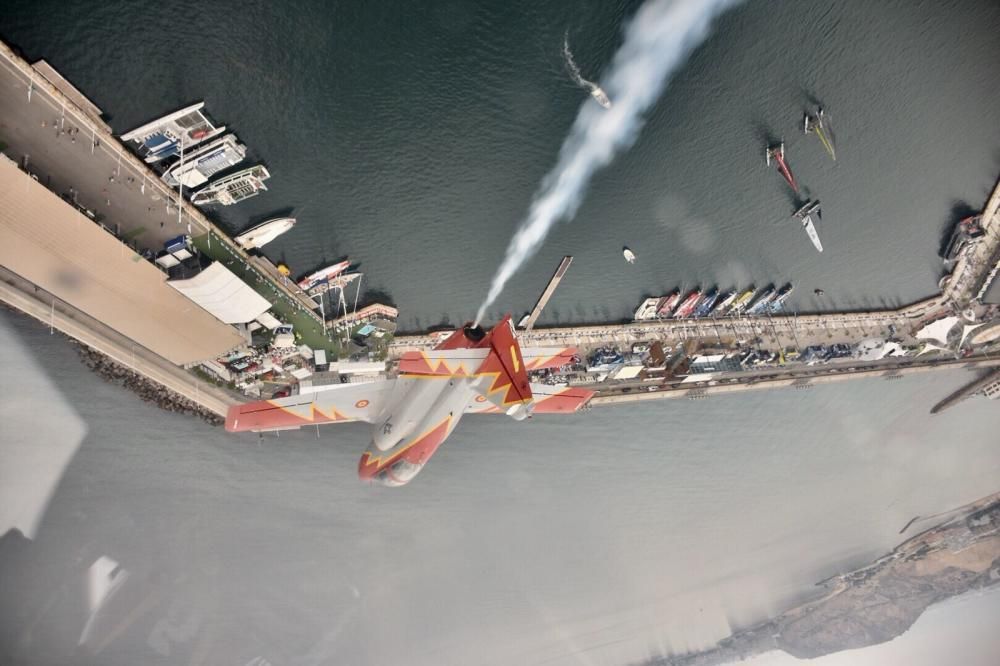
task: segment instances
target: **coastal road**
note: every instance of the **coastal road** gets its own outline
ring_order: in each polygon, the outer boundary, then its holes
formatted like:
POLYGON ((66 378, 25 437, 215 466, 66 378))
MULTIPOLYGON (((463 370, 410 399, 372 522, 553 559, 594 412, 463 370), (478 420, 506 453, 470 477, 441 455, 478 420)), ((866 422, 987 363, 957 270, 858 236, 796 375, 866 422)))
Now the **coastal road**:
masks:
POLYGON ((835 365, 772 369, 766 371, 742 373, 720 373, 704 381, 666 384, 632 383, 613 386, 589 385, 577 385, 599 391, 590 404, 603 405, 652 400, 686 398, 696 399, 724 393, 788 387, 804 389, 820 384, 866 378, 882 377, 889 380, 912 374, 942 370, 966 369, 970 371, 1000 367, 1000 356, 960 359, 938 359, 905 363, 886 360, 863 365, 856 360, 835 365))

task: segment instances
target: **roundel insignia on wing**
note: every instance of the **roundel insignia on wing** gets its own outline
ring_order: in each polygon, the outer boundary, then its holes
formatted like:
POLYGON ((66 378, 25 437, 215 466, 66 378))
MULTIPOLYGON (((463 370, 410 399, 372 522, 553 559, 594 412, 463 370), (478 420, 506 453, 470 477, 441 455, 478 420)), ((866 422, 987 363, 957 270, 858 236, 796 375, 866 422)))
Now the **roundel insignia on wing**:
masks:
POLYGON ((355 407, 360 409, 366 407, 370 404, 368 400, 366 399, 361 399, 355 403, 355 407))
POLYGON ((481 395, 477 395, 475 399, 476 402, 481 403, 486 401, 485 397, 481 395))

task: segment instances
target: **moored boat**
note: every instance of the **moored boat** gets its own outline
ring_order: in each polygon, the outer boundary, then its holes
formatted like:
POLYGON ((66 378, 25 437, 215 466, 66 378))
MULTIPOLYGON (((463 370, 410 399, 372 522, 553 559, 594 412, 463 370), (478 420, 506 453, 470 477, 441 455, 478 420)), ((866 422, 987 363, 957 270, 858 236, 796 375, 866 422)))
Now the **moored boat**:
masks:
POLYGON ((710 289, 699 302, 692 314, 693 317, 703 317, 709 314, 714 307, 719 298, 719 291, 717 287, 710 289))
POLYGON ((775 289, 773 286, 769 286, 762 291, 754 302, 747 310, 747 314, 754 315, 763 313, 775 296, 775 289))
POLYGON ((239 245, 245 249, 259 248, 275 239, 278 236, 291 229, 296 223, 295 218, 285 217, 271 219, 255 226, 235 237, 234 239, 239 245))
POLYGON ((697 306, 702 296, 703 292, 701 289, 696 289, 687 296, 673 314, 673 318, 678 319, 689 317, 697 306))
POLYGON ((722 296, 719 301, 712 310, 710 314, 717 315, 724 315, 726 312, 738 297, 738 292, 735 290, 731 290, 722 296))
POLYGON ((663 299, 663 297, 652 297, 644 300, 635 311, 634 316, 634 321, 644 321, 656 318, 659 306, 663 299))
POLYGON ((180 160, 165 171, 161 178, 171 187, 182 185, 188 189, 203 185, 216 173, 239 163, 246 157, 246 146, 239 144, 234 134, 228 134, 218 139, 210 142, 190 153, 182 155, 180 160))
POLYGON ((125 142, 132 141, 137 145, 137 150, 147 163, 154 163, 179 154, 182 149, 188 150, 199 144, 220 134, 226 130, 225 126, 216 127, 201 110, 204 106, 204 102, 198 102, 150 122, 121 135, 121 140, 125 142))
POLYGON ((674 289, 673 291, 662 299, 657 309, 657 315, 660 317, 669 317, 677 306, 681 298, 681 294, 679 289, 674 289))
POLYGON ((213 182, 194 193, 190 201, 197 205, 219 204, 224 205, 232 205, 254 196, 267 189, 263 182, 270 177, 268 170, 262 165, 256 165, 213 182))
POLYGON ((791 294, 794 288, 792 283, 787 283, 779 290, 768 306, 768 310, 772 313, 776 313, 781 311, 785 302, 791 294))
POLYGON ((755 296, 757 292, 756 287, 751 286, 740 294, 733 303, 728 313, 729 314, 733 314, 741 312, 748 306, 755 296))
POLYGON ((306 291, 316 286, 323 281, 331 280, 350 266, 350 261, 347 259, 328 266, 309 274, 303 278, 297 283, 300 288, 306 291))

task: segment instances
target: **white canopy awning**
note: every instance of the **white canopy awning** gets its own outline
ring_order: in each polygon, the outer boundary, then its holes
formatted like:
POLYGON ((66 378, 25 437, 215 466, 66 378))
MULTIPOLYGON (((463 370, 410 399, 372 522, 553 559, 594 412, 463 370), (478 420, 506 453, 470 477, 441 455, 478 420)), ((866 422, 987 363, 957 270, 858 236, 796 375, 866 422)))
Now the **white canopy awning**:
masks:
POLYGON ((943 344, 947 342, 948 334, 954 326, 960 319, 956 316, 949 316, 935 321, 923 327, 916 333, 915 337, 919 339, 926 339, 938 341, 943 344))
POLYGON ((166 283, 183 294, 220 320, 228 324, 247 323, 260 316, 272 306, 269 302, 219 262, 216 262, 192 278, 183 280, 170 280, 166 283))

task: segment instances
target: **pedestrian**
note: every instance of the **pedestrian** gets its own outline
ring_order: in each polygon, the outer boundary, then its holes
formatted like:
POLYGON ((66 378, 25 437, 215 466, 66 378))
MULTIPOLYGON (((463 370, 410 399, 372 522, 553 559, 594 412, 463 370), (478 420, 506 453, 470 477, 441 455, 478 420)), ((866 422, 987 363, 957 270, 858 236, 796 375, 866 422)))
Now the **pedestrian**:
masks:
POLYGON ((164 227, 164 223, 162 220, 160 223, 160 227, 162 228, 164 227))

